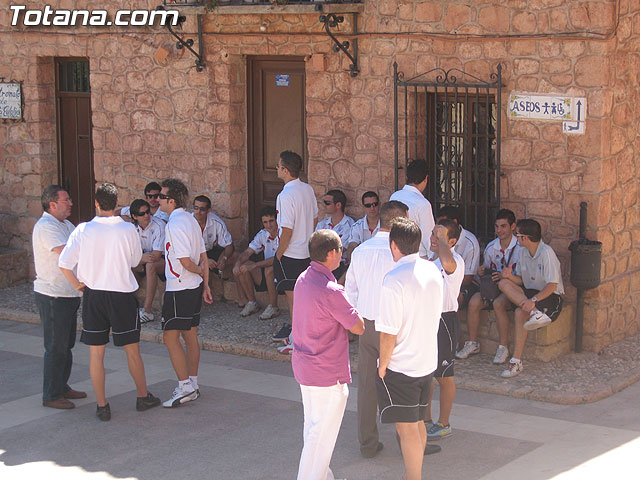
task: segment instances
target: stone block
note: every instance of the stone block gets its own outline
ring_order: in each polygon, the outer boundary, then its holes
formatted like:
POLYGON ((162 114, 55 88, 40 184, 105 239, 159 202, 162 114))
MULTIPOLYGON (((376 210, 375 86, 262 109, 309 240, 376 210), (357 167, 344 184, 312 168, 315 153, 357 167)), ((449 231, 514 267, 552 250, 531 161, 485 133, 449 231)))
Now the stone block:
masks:
POLYGON ((441 20, 443 11, 441 4, 433 2, 420 2, 415 4, 415 18, 416 22, 420 22, 429 23, 438 22, 441 20))
POLYGON ((443 20, 444 29, 449 32, 453 32, 470 21, 471 8, 465 5, 451 3, 447 3, 446 11, 443 20))
POLYGON ((508 32, 510 24, 510 10, 508 7, 499 5, 490 5, 483 7, 479 7, 478 16, 478 23, 489 33, 493 33, 508 32))

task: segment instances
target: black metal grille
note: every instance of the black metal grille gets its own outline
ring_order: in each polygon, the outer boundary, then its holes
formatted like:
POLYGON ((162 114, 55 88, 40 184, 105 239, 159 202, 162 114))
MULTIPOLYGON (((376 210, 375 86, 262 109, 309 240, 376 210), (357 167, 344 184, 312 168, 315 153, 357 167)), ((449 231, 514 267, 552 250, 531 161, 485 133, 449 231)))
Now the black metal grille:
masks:
POLYGON ((411 159, 424 159, 429 166, 429 180, 426 195, 434 207, 436 214, 445 204, 460 208, 464 227, 476 234, 481 243, 485 244, 494 237, 494 219, 500 204, 500 143, 501 65, 497 66, 497 73, 490 74, 490 81, 485 81, 457 69, 445 70, 438 68, 406 80, 394 62, 395 93, 394 98, 395 117, 394 122, 395 145, 396 187, 398 189, 398 170, 404 167, 411 159), (462 79, 468 79, 470 83, 463 83, 462 79))

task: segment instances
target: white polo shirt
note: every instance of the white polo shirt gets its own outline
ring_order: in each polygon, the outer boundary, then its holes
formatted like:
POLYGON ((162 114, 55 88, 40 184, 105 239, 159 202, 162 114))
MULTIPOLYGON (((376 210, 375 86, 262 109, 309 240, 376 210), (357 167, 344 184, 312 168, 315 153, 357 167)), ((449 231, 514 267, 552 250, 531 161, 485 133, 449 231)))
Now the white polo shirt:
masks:
POLYGON ((397 262, 397 266, 385 276, 380 294, 380 316, 374 320, 376 331, 396 336, 396 344, 393 350, 388 368, 411 377, 422 377, 435 371, 438 364, 437 334, 443 305, 443 280, 437 268, 432 262, 419 258, 417 253, 403 257, 397 262))
POLYGON ((389 242, 389 232, 379 231, 374 237, 358 246, 352 253, 351 263, 346 275, 345 291, 349 300, 363 317, 370 320, 374 320, 380 317, 380 294, 384 278, 387 273, 396 267, 391 252, 389 242))
POLYGON ((179 258, 190 258, 193 263, 198 265, 201 253, 206 252, 201 229, 196 219, 182 207, 173 211, 165 228, 165 263, 166 291, 178 291, 197 288, 203 280, 200 275, 189 271, 182 266, 179 258))
POLYGON ((456 264, 456 268, 454 272, 450 274, 447 273, 443 267, 440 258, 432 259, 436 256, 434 252, 430 252, 429 260, 437 267, 440 272, 444 282, 443 299, 443 312, 456 312, 458 309, 458 298, 463 280, 465 275, 465 262, 462 257, 453 248, 451 251, 456 264))
POLYGON ((32 237, 36 278, 34 282, 34 292, 53 297, 81 297, 82 293, 75 290, 64 276, 58 266, 59 255, 52 251, 55 247, 64 246, 75 227, 67 220, 60 221, 45 211, 34 227, 32 237))
POLYGON ((521 276, 525 288, 541 291, 548 283, 558 283, 554 293, 560 295, 564 295, 564 290, 561 272, 560 263, 553 249, 542 241, 540 243, 534 256, 532 258, 527 248, 520 248, 519 260, 516 266, 516 275, 521 276))
POLYGON ((351 230, 351 235, 349 243, 355 243, 359 245, 373 237, 378 233, 380 226, 380 221, 378 220, 377 226, 371 231, 368 224, 367 217, 366 215, 355 222, 351 230))
POLYGON ((465 266, 465 275, 477 275, 480 258, 480 247, 477 239, 475 235, 461 227, 461 231, 460 236, 454 248, 457 253, 463 258, 465 266))
POLYGON ((499 238, 492 240, 485 249, 484 254, 484 266, 489 269, 499 272, 511 264, 517 264, 519 259, 519 252, 522 247, 518 244, 516 236, 512 235, 511 240, 506 250, 502 249, 499 238))
POLYGON ((285 184, 282 190, 278 195, 276 200, 277 220, 279 227, 279 238, 282 234, 282 228, 288 228, 292 230, 292 235, 284 256, 297 259, 304 259, 309 258, 308 242, 314 230, 314 222, 318 215, 317 202, 312 187, 296 178, 285 184))
MULTIPOLYGON (((164 221, 165 223, 168 222, 169 217, 167 213, 158 208, 154 214, 151 216, 154 217, 160 220, 164 221)), ((126 206, 121 208, 120 215, 123 216, 127 216, 131 217, 130 212, 130 206, 126 206)))
POLYGON ((232 237, 225 224, 219 217, 212 212, 207 213, 207 220, 204 229, 201 230, 206 250, 207 252, 216 246, 225 247, 232 243, 232 237))
POLYGON ((164 252, 164 244, 165 228, 166 224, 161 220, 153 216, 150 217, 150 222, 146 229, 142 229, 140 225, 136 225, 136 229, 140 237, 143 253, 147 253, 155 251, 164 252))
POLYGON ((315 230, 326 229, 330 229, 335 231, 339 236, 341 240, 343 246, 347 246, 350 240, 352 227, 355 222, 350 216, 344 215, 340 222, 335 225, 331 222, 331 215, 319 221, 317 225, 315 230))
POLYGON ((256 253, 264 252, 264 256, 265 260, 273 257, 277 250, 279 243, 279 239, 277 235, 273 236, 265 229, 261 229, 255 236, 248 247, 256 253))
POLYGON ((142 249, 139 236, 133 224, 125 221, 119 216, 102 217, 97 215, 91 221, 79 224, 72 233, 67 244, 60 255, 59 266, 71 270, 77 266, 77 279, 93 290, 98 290, 127 293, 137 291, 138 284, 131 270, 139 264, 142 254, 142 249))
POLYGON ((410 185, 405 185, 402 190, 397 191, 391 195, 390 200, 394 200, 402 202, 409 208, 408 214, 410 219, 418 223, 422 233, 422 237, 419 251, 419 255, 424 258, 428 256, 430 243, 430 238, 435 224, 432 207, 430 203, 418 189, 410 185))

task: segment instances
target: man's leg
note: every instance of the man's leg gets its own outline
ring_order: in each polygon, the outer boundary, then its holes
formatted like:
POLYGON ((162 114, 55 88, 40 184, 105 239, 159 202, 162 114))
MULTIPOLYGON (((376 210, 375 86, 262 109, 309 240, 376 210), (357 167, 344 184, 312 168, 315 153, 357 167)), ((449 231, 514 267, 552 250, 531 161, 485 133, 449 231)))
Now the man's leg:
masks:
MULTIPOLYGON (((449 419, 455 397, 456 389, 454 378, 453 376, 449 377, 436 378, 440 389, 440 404, 439 418, 438 422, 443 425, 449 425, 449 419)), ((433 388, 433 381, 432 386, 433 388)))
POLYGON ((187 373, 189 377, 198 377, 198 372, 200 356, 200 349, 197 336, 197 327, 192 327, 190 330, 181 332, 183 338, 185 342, 186 348, 187 373))
POLYGON ((71 388, 68 384, 72 368, 73 360, 73 355, 72 350, 75 345, 77 326, 77 312, 81 302, 81 298, 64 298, 64 313, 67 318, 66 327, 68 332, 66 364, 65 365, 63 377, 63 383, 65 392, 71 389, 71 388))
POLYGON ((177 330, 165 330, 163 336, 163 341, 165 344, 169 353, 171 362, 179 381, 184 381, 188 379, 187 359, 183 348, 180 342, 180 335, 181 331, 177 330))
POLYGON ((293 290, 286 290, 285 293, 289 309, 290 315, 290 319, 292 325, 293 323, 293 306, 294 296, 293 298, 294 293, 293 290))
POLYGON ((484 305, 480 292, 476 292, 471 298, 468 305, 467 316, 467 321, 470 341, 477 342, 478 336, 478 332, 480 320, 480 312, 484 305))
POLYGON ((426 445, 427 435, 424 423, 421 421, 411 423, 396 423, 396 429, 400 438, 401 447, 405 468, 405 474, 404 479, 409 480, 421 480, 423 458, 426 445))
POLYGON ((497 325, 500 341, 500 345, 507 346, 508 341, 509 323, 509 319, 507 311, 511 303, 505 294, 500 294, 493 302, 494 313, 495 313, 497 325))
POLYGON ((362 455, 368 458, 374 456, 378 450, 379 435, 377 425, 377 413, 378 407, 376 393, 377 360, 379 356, 379 335, 376 331, 374 321, 365 319, 365 333, 359 338, 358 351, 358 384, 357 407, 358 435, 362 455))
POLYGON ((123 348, 126 353, 129 371, 135 383, 138 397, 147 397, 147 387, 144 367, 139 348, 139 343, 131 343, 133 344, 124 345, 123 348))
POLYGON ((530 316, 529 314, 520 308, 517 308, 515 312, 515 319, 514 344, 514 349, 512 357, 516 359, 522 359, 522 357, 527 337, 528 331, 524 327, 524 323, 529 320, 530 316))
POLYGON ((164 272, 164 258, 156 262, 146 264, 146 289, 144 306, 144 310, 150 314, 152 311, 152 306, 158 283, 157 273, 161 273, 164 272))
POLYGON ((266 280, 268 294, 270 303, 273 307, 277 307, 278 305, 277 291, 275 286, 274 277, 274 271, 273 266, 269 266, 264 269, 264 272, 266 280))
POLYGON ((106 345, 90 345, 90 374, 98 406, 101 407, 105 406, 107 403, 105 391, 105 379, 104 358, 106 347, 106 345))

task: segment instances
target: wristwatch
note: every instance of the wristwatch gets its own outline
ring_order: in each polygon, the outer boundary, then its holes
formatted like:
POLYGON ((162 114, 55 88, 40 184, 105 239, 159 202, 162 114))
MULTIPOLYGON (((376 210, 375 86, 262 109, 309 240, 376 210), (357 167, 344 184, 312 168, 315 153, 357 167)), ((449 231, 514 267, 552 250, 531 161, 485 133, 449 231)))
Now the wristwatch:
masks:
POLYGON ((529 299, 535 303, 537 302, 537 297, 535 296, 534 296, 529 299))

